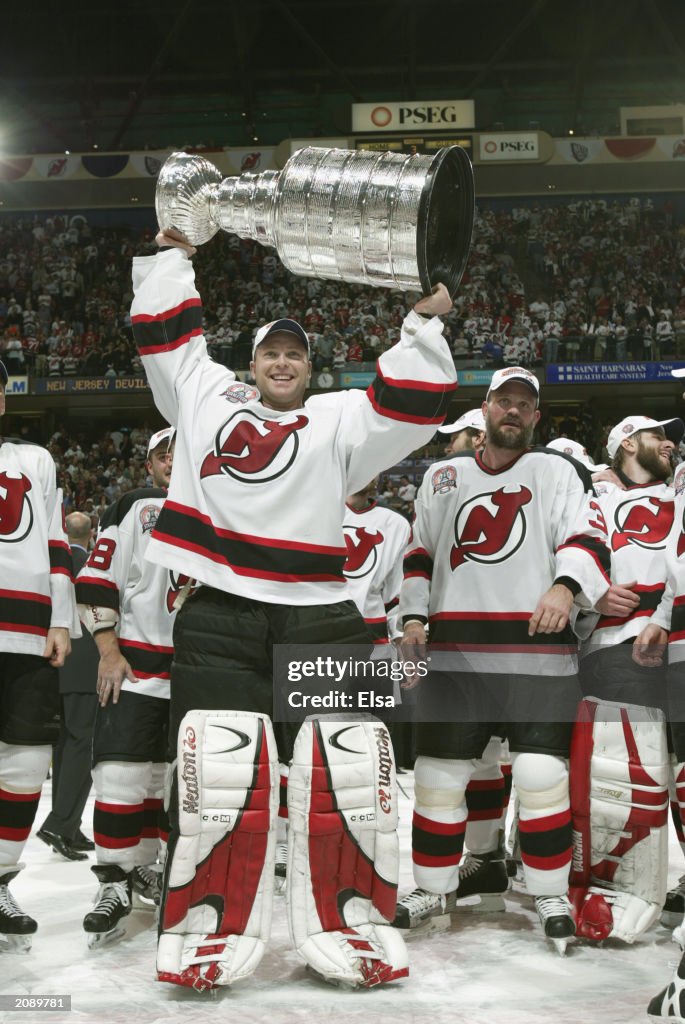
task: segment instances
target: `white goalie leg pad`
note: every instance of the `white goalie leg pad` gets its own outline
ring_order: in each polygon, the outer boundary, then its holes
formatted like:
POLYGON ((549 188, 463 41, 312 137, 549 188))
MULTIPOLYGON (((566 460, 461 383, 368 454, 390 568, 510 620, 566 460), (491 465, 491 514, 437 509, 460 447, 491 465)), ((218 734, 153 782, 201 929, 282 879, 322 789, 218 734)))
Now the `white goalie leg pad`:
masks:
POLYGON ((275 738, 270 720, 264 715, 241 712, 195 710, 185 715, 179 731, 177 764, 179 837, 169 848, 157 959, 158 977, 162 980, 203 990, 227 985, 252 974, 260 961, 270 934, 274 880, 275 825, 278 808, 278 766, 275 738))
POLYGON ((408 973, 407 953, 400 933, 388 925, 395 915, 399 864, 397 828, 397 793, 394 758, 388 730, 378 719, 340 720, 334 716, 304 723, 296 739, 288 783, 288 873, 287 902, 290 933, 294 947, 307 964, 327 981, 366 988, 405 977, 408 973))
POLYGON ((598 941, 611 936, 631 944, 657 920, 666 895, 668 844, 667 828, 669 763, 664 715, 657 709, 611 703, 588 698, 581 703, 571 748, 571 795, 574 845, 570 895, 575 908, 578 936, 598 941))

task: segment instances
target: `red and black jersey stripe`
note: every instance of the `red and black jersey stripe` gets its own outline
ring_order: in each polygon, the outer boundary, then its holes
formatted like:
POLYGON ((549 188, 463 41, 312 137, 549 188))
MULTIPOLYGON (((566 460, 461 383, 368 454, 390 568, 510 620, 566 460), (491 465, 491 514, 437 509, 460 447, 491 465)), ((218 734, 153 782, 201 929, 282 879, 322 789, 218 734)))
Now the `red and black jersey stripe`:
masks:
POLYGON ((538 649, 542 647, 548 652, 566 655, 577 653, 577 641, 570 626, 550 637, 540 634, 528 635, 529 622, 532 612, 515 613, 455 612, 442 612, 429 616, 432 645, 476 646, 484 649, 517 648, 538 649))
POLYGON ((0 590, 0 630, 46 636, 50 625, 52 610, 52 603, 49 596, 33 593, 8 590, 0 590))
POLYGON ((365 622, 368 631, 374 644, 388 643, 387 626, 387 619, 384 617, 379 619, 373 619, 365 618, 365 622))
POLYGON ((208 517, 191 508, 167 501, 161 512, 152 536, 174 546, 194 552, 221 565, 227 566, 237 574, 287 582, 310 581, 328 581, 345 583, 343 567, 347 557, 347 548, 298 543, 271 538, 250 536, 216 528, 208 517))
POLYGON ((403 574, 405 579, 408 578, 421 577, 431 581, 433 570, 433 560, 426 550, 421 548, 415 548, 407 553, 404 558, 403 567, 403 574))
POLYGON ((140 678, 169 678, 173 652, 173 648, 169 647, 154 646, 137 641, 129 640, 119 637, 119 645, 121 652, 129 663, 135 675, 140 678))
POLYGON ((672 610, 671 629, 670 628, 669 642, 671 642, 685 639, 685 596, 677 596, 674 601, 672 610))
POLYGON ((559 548, 559 551, 570 547, 579 549, 584 551, 592 557, 609 580, 611 567, 611 554, 607 546, 600 540, 585 534, 578 534, 568 538, 559 548))
POLYGON ((72 578, 73 576, 73 568, 71 551, 66 542, 49 540, 49 551, 50 569, 51 573, 62 573, 72 578))
POLYGON ((188 299, 171 309, 158 314, 139 314, 132 317, 133 336, 141 356, 154 355, 181 347, 193 337, 202 334, 202 305, 199 296, 188 299))
POLYGON ((639 605, 626 617, 613 617, 603 616, 599 618, 596 629, 622 626, 636 618, 647 617, 651 616, 658 606, 664 593, 665 585, 662 583, 649 586, 636 586, 631 588, 639 597, 639 605))
POLYGON ((115 583, 99 577, 78 576, 75 586, 76 599, 79 604, 90 606, 111 608, 119 612, 120 605, 119 590, 115 583))
POLYGON ((441 424, 444 420, 451 394, 456 388, 456 384, 431 383, 412 380, 401 380, 385 377, 377 363, 377 376, 367 390, 367 395, 375 411, 381 415, 393 419, 412 423, 441 424))
POLYGON ((143 806, 143 825, 141 834, 141 838, 156 839, 160 837, 160 814, 163 813, 163 801, 158 798, 145 798, 143 806))
POLYGON ((519 836, 522 860, 525 865, 538 870, 553 870, 569 864, 571 860, 572 830, 570 808, 562 812, 533 819, 525 820, 521 817, 519 821, 519 836))

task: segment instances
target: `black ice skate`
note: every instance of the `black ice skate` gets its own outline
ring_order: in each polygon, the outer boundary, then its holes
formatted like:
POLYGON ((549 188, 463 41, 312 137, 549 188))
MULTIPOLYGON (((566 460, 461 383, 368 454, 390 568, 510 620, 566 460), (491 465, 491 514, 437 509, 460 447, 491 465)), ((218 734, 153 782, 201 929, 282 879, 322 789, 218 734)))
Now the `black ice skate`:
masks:
POLYGON ((560 955, 565 955, 568 940, 575 935, 575 926, 570 903, 566 896, 536 896, 535 901, 536 909, 546 937, 552 941, 560 955))
POLYGON ((286 890, 287 863, 288 855, 288 846, 287 842, 277 842, 275 850, 274 881, 274 893, 277 895, 284 895, 286 890))
POLYGON ((432 919, 445 919, 443 926, 447 927, 449 923, 448 915, 456 908, 456 894, 453 892, 445 895, 435 894, 418 887, 397 903, 396 915, 392 923, 394 927, 402 929, 415 929, 425 925, 432 919))
POLYGON ((459 871, 459 883, 455 896, 458 911, 479 913, 494 912, 501 912, 505 910, 503 894, 508 891, 510 883, 502 850, 498 850, 482 854, 467 853, 459 871), (461 903, 469 898, 471 903, 461 903))
MULTIPOLYGON (((647 1010, 647 1014, 650 1019, 658 1021, 666 1020, 671 1024, 685 1024, 685 952, 675 968, 671 981, 663 990, 650 1001, 647 1010)), ((674 931, 673 940, 680 942, 682 950, 685 937, 682 933, 682 929, 678 928, 674 931)))
POLYGON ((131 883, 132 893, 136 899, 137 905, 143 909, 154 910, 159 906, 161 900, 162 882, 161 865, 158 871, 157 865, 147 865, 145 866, 136 866, 131 873, 131 883))
POLYGON ((667 892, 666 898, 663 906, 660 918, 660 922, 664 927, 673 928, 680 926, 683 922, 685 914, 685 874, 679 880, 676 886, 667 892))
POLYGON ((37 929, 37 922, 22 911, 9 890, 8 885, 20 871, 16 870, 0 876, 0 951, 7 952, 27 952, 31 949, 32 935, 37 929))
POLYGON ((125 929, 118 923, 130 913, 132 892, 130 875, 122 870, 118 865, 93 865, 91 869, 99 879, 100 885, 93 910, 86 915, 83 922, 84 929, 88 934, 88 946, 92 948, 111 942, 125 934, 125 929))

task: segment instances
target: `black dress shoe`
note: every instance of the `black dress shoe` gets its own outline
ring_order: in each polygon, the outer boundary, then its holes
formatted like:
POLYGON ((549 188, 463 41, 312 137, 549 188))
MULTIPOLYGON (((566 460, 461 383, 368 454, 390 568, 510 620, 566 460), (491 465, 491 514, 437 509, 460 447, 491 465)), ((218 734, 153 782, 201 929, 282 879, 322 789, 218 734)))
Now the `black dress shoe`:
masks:
POLYGON ((38 838, 66 859, 72 861, 87 860, 87 854, 74 849, 70 840, 61 835, 53 833, 43 828, 41 828, 36 834, 38 838))
POLYGON ((73 838, 69 841, 72 848, 73 849, 80 852, 84 852, 93 851, 95 848, 95 843, 84 835, 79 829, 73 838))

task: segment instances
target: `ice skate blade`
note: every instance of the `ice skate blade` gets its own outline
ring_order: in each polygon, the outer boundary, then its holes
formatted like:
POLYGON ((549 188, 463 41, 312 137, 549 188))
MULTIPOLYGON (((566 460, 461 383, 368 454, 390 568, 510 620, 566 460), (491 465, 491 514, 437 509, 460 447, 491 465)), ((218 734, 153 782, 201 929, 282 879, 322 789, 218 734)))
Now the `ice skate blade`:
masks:
POLYGON ((158 909, 158 904, 154 900, 139 893, 134 890, 132 896, 132 910, 142 910, 154 912, 158 909))
POLYGON ((562 957, 566 955, 567 947, 569 942, 569 938, 554 938, 550 940, 553 944, 557 953, 562 957))
POLYGON ((116 927, 107 932, 97 933, 88 933, 88 949, 98 949, 115 942, 126 934, 125 929, 121 927, 116 927))
POLYGON ((7 935, 3 933, 0 936, 0 953, 13 955, 29 953, 31 951, 33 934, 23 935, 7 935))
POLYGON ((466 913, 478 914, 483 913, 495 913, 504 912, 506 908, 503 895, 499 894, 479 894, 472 896, 463 898, 457 901, 456 908, 450 912, 458 915, 466 913))
POLYGON ((452 921, 450 914, 440 914, 427 918, 408 929, 399 929, 407 941, 416 938, 424 937, 434 934, 441 933, 450 929, 452 921))

